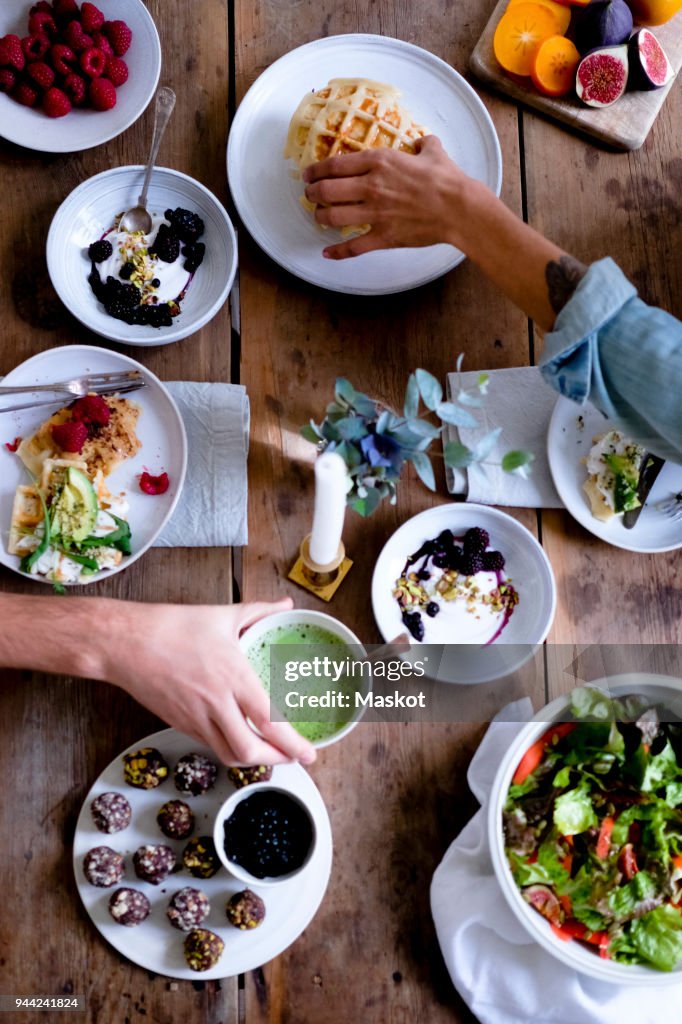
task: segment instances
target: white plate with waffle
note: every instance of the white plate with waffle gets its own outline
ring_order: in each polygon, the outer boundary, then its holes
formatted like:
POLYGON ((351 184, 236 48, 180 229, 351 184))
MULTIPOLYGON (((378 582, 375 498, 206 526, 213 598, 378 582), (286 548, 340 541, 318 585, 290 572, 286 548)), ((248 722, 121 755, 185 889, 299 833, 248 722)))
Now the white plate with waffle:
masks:
POLYGON ((467 174, 483 182, 500 195, 502 166, 498 137, 489 115, 475 92, 453 68, 426 50, 398 39, 374 35, 349 34, 316 40, 286 54, 267 69, 251 87, 238 108, 229 137, 227 156, 228 179, 234 202, 247 229, 265 252, 283 267, 308 282, 341 293, 367 295, 389 294, 420 286, 448 272, 465 258, 459 250, 444 244, 418 249, 385 250, 342 262, 325 260, 322 249, 343 238, 337 230, 320 228, 300 202, 304 186, 295 174, 296 161, 284 159, 291 119, 307 93, 323 89, 334 78, 366 78, 392 85, 399 96, 396 102, 410 114, 410 121, 399 123, 400 135, 423 126, 439 137, 447 152, 467 174))

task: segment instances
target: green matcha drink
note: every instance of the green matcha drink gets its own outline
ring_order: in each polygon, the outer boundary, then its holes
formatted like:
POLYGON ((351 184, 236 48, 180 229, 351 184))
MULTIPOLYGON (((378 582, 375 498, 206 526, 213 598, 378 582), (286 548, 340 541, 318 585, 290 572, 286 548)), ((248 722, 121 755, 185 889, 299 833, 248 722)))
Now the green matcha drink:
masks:
POLYGON ((347 659, 354 660, 353 650, 345 641, 323 627, 310 623, 278 625, 261 635, 247 650, 247 658, 282 713, 299 733, 313 743, 328 739, 346 725, 353 715, 355 707, 355 694, 361 685, 361 678, 353 679, 344 673, 337 678, 341 666, 347 659), (332 666, 330 677, 321 673, 299 678, 297 672, 313 659, 320 659, 320 665, 326 657, 332 666), (333 702, 341 706, 302 707, 309 697, 321 697, 330 693, 333 702), (271 688, 271 667, 276 671, 271 688), (292 706, 287 706, 287 695, 292 706), (289 675, 285 678, 285 665, 289 675))

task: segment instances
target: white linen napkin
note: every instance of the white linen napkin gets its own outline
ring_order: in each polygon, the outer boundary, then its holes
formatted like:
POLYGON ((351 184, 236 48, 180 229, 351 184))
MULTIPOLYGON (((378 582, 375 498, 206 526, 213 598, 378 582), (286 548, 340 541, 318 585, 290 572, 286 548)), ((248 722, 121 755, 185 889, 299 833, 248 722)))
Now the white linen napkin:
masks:
POLYGON ((580 975, 550 955, 529 937, 506 903, 495 876, 490 858, 486 828, 486 802, 503 753, 532 714, 531 700, 525 698, 506 707, 492 723, 470 765, 467 778, 470 788, 483 806, 448 849, 433 878, 431 889, 431 908, 441 949, 455 987, 482 1024, 660 1024, 679 1020, 682 1003, 682 983, 658 988, 611 985, 580 975))
MULTIPOLYGON (((505 472, 499 466, 475 464, 463 470, 446 469, 446 483, 451 493, 464 495, 468 501, 486 504, 518 507, 563 508, 552 481, 546 451, 546 441, 550 418, 558 396, 543 380, 536 366, 488 371, 489 384, 482 408, 470 410, 479 423, 476 428, 446 426, 443 435, 445 441, 458 441, 472 448, 490 431, 501 425, 503 431, 486 461, 499 464, 505 451, 521 449, 532 451, 535 457, 528 477, 505 472)), ((447 376, 446 387, 449 400, 456 396, 460 387, 459 374, 452 373, 447 376)), ((481 371, 468 371, 461 374, 461 386, 466 389, 474 387, 481 371)))
POLYGON ((167 382, 166 386, 177 404, 186 429, 188 442, 188 462, 186 479, 180 499, 171 519, 154 545, 162 547, 208 547, 239 546, 247 544, 247 463, 249 436, 249 400, 244 386, 223 383, 167 382))

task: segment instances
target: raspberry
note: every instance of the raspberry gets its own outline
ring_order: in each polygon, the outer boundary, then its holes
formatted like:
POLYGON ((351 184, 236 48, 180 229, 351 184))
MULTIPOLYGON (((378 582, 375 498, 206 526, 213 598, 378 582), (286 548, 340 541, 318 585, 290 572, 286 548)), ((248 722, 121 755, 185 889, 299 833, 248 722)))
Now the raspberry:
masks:
POLYGON ((91 261, 95 263, 100 263, 109 258, 113 252, 113 246, 107 239, 101 239, 89 245, 88 254, 91 261))
POLYGON ((38 90, 27 82, 20 82, 13 91, 12 98, 23 106, 32 107, 36 105, 38 98, 38 90))
POLYGON ((104 32, 98 31, 93 33, 93 39, 94 45, 104 53, 106 57, 114 57, 114 52, 112 47, 104 32))
POLYGON ((16 73, 12 70, 7 68, 0 70, 0 92, 5 93, 10 93, 16 82, 16 73))
POLYGON ((180 253, 180 241, 167 224, 162 223, 159 228, 155 239, 153 245, 150 249, 151 254, 156 256, 162 261, 168 263, 172 263, 176 261, 180 253))
POLYGON ((132 32, 125 22, 120 20, 106 22, 104 26, 104 31, 108 38, 112 46, 116 56, 123 56, 130 47, 132 39, 132 32))
POLYGON ((472 528, 467 531, 464 537, 464 548, 467 553, 483 553, 489 544, 489 536, 487 532, 480 528, 472 528))
POLYGON ((38 2, 31 7, 29 11, 29 15, 34 15, 35 13, 42 12, 46 13, 52 16, 54 12, 51 4, 46 0, 38 0, 38 2))
POLYGON ((28 65, 27 72, 29 78, 44 91, 49 90, 54 83, 55 77, 55 73, 45 62, 39 61, 34 61, 28 65))
POLYGON ((50 48, 50 41, 46 35, 37 34, 35 35, 30 35, 21 40, 22 49, 26 58, 27 62, 42 60, 45 56, 50 48))
POLYGON ((59 17, 64 17, 68 15, 71 18, 79 13, 78 9, 77 0, 53 0, 53 7, 55 15, 59 17))
POLYGON ((71 73, 64 78, 63 85, 63 89, 71 101, 74 106, 79 107, 85 104, 87 95, 86 84, 84 79, 79 74, 71 73))
POLYGON ((28 26, 29 34, 32 35, 44 34, 52 37, 56 33, 57 28, 51 12, 42 11, 38 11, 29 16, 28 26))
POLYGON ((62 117, 69 113, 72 108, 71 100, 62 89, 53 87, 46 92, 43 98, 43 110, 49 117, 56 118, 62 117))
POLYGON ((188 272, 194 274, 203 261, 205 254, 205 245, 199 241, 197 243, 186 245, 183 250, 183 255, 185 256, 184 269, 188 272))
POLYGON ((75 52, 79 53, 93 46, 93 41, 91 37, 85 33, 81 25, 78 21, 70 21, 62 35, 67 45, 71 47, 75 52))
POLYGON ((116 104, 116 91, 114 86, 108 79, 102 78, 95 78, 90 84, 89 95, 91 104, 94 109, 100 111, 105 111, 113 108, 116 104))
POLYGON ((57 43, 51 47, 49 58, 56 72, 65 76, 69 74, 73 71, 73 66, 76 62, 77 58, 74 52, 70 47, 60 43, 57 43))
POLYGON ((12 453, 16 453, 19 446, 22 440, 22 437, 15 437, 14 442, 6 442, 5 446, 8 451, 12 453))
POLYGON ((140 475, 139 482, 140 490, 149 495, 157 495, 165 493, 168 489, 170 481, 167 473, 165 472, 157 476, 152 476, 147 470, 140 475))
POLYGON ((23 70, 26 62, 20 39, 17 35, 9 34, 0 39, 0 67, 11 67, 19 71, 23 70))
POLYGON ((88 431, 87 426, 83 423, 75 421, 68 421, 64 423, 52 426, 51 430, 54 441, 63 451, 80 453, 84 445, 88 438, 88 431))
POLYGON ((80 13, 82 25, 85 31, 89 33, 100 30, 104 24, 105 20, 104 14, 93 4, 85 1, 81 6, 80 13))
POLYGON ((73 421, 95 426, 106 426, 110 419, 111 411, 103 397, 95 395, 87 395, 75 401, 71 409, 73 421))
POLYGON ((128 67, 125 61, 121 58, 110 56, 106 62, 105 77, 117 88, 126 82, 128 78, 128 67))
POLYGON ((85 74, 94 79, 100 77, 104 72, 106 64, 106 58, 103 52, 95 47, 91 47, 81 53, 80 58, 80 65, 85 74))
POLYGON ((204 223, 198 215, 182 208, 177 208, 174 210, 167 209, 164 214, 166 219, 171 225, 176 235, 185 243, 192 243, 202 235, 204 230, 204 223))
POLYGON ((493 572, 497 572, 503 570, 505 566, 505 560, 503 555, 498 551, 488 551, 483 554, 482 559, 482 567, 484 571, 493 572))

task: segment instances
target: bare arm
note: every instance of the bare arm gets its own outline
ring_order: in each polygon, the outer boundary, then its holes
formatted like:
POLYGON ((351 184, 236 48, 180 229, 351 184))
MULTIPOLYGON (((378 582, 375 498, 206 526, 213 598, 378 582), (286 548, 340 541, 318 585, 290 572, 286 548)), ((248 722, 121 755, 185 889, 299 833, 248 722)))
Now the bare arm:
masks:
POLYGON ((200 606, 144 604, 99 598, 43 597, 0 594, 0 667, 24 667, 39 671, 79 676, 114 683, 173 726, 210 746, 225 764, 273 764, 294 759, 310 764, 315 758, 315 749, 287 723, 270 721, 269 699, 238 645, 239 633, 265 615, 291 607, 291 601, 224 606, 200 606), (26 623, 31 622, 31 643, 26 642, 26 623), (247 716, 262 734, 259 738, 246 721, 247 716))
POLYGON ((422 140, 416 156, 383 150, 331 158, 305 169, 306 198, 320 204, 315 215, 319 223, 337 227, 370 223, 372 231, 323 250, 329 259, 344 259, 377 249, 449 243, 463 251, 508 297, 544 329, 552 328, 556 316, 587 269, 514 215, 486 186, 469 177, 446 155, 439 141, 433 135, 422 140))

